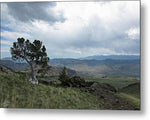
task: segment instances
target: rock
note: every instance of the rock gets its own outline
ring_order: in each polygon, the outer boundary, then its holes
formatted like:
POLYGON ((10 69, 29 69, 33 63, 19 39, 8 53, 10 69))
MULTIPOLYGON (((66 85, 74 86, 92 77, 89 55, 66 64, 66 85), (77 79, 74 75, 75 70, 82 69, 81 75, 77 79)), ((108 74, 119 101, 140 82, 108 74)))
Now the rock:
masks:
POLYGON ((96 82, 94 83, 90 86, 91 91, 92 90, 94 89, 100 91, 104 91, 104 89, 107 93, 109 91, 113 92, 117 92, 117 90, 115 89, 116 88, 106 83, 100 83, 96 82))
POLYGON ((102 83, 102 86, 103 88, 113 92, 117 92, 116 88, 112 86, 111 85, 106 83, 102 83))
POLYGON ((101 94, 100 98, 104 99, 104 96, 102 95, 101 94))
POLYGON ((107 76, 103 76, 102 78, 107 78, 107 76))
POLYGON ((38 80, 34 80, 34 82, 30 77, 29 82, 31 82, 33 84, 37 85, 38 84, 38 80))

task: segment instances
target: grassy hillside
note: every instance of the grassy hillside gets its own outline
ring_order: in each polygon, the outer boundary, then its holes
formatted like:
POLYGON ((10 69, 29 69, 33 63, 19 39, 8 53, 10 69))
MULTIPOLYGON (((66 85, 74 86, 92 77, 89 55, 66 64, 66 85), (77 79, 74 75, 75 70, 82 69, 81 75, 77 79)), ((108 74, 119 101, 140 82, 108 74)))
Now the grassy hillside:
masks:
POLYGON ((74 88, 68 88, 58 87, 48 86, 41 84, 37 85, 33 85, 26 80, 26 76, 23 74, 15 74, 17 73, 10 74, 2 73, 1 71, 0 76, 1 74, 0 99, 0 107, 3 108, 8 108, 6 107, 13 108, 52 108, 50 109, 56 108, 54 109, 59 108, 64 109, 62 108, 75 109, 100 109, 100 103, 96 97, 86 92, 82 92, 78 89, 74 88))
POLYGON ((40 76, 36 77, 39 79, 39 83, 40 84, 36 85, 31 84, 28 80, 29 78, 28 74, 20 72, 14 72, 11 70, 3 66, 0 66, 1 85, 0 88, 0 107, 5 108, 36 108, 59 109, 106 109, 111 110, 109 109, 120 110, 139 110, 140 108, 140 97, 139 80, 129 77, 108 77, 106 76, 102 78, 85 78, 85 82, 89 84, 88 85, 80 88, 76 87, 63 87, 61 83, 58 79, 58 76, 46 76, 44 77, 40 76), (116 92, 111 91, 110 86, 111 86, 112 89, 114 85, 117 90, 116 92), (100 84, 102 83, 109 83, 107 84, 100 84), (89 85, 90 83, 91 85, 90 87, 89 85))
POLYGON ((119 91, 116 95, 118 97, 126 101, 132 106, 136 109, 140 109, 140 82, 135 82, 137 83, 130 84, 125 87, 124 87, 121 89, 119 91))
POLYGON ((136 82, 138 83, 129 84, 128 86, 124 87, 123 88, 118 91, 124 93, 125 93, 132 96, 140 99, 140 82, 136 82))
POLYGON ((137 79, 130 77, 110 77, 106 76, 106 77, 99 78, 95 78, 85 77, 85 80, 88 81, 93 81, 101 83, 107 83, 117 88, 118 89, 120 89, 129 85, 130 84, 134 83, 139 82, 139 79, 137 79))

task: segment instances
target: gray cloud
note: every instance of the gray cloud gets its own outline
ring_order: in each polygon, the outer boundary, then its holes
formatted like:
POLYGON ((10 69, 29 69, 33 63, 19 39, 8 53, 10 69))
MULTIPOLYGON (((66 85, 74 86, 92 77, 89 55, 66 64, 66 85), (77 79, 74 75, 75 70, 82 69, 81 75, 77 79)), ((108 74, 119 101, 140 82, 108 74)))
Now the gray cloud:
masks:
MULTIPOLYGON (((43 44, 45 44, 49 55, 53 57, 72 57, 76 58, 94 55, 107 54, 140 54, 140 38, 138 33, 136 33, 136 29, 138 32, 139 26, 139 15, 134 13, 139 13, 136 9, 132 9, 136 11, 132 13, 128 11, 128 7, 124 10, 121 9, 125 7, 117 8, 117 15, 110 17, 108 15, 108 21, 106 15, 104 18, 99 16, 99 13, 95 14, 91 14, 90 16, 79 16, 83 19, 77 19, 78 16, 74 16, 74 11, 70 14, 65 14, 72 12, 67 9, 64 13, 67 19, 64 23, 58 24, 51 26, 51 24, 45 24, 45 22, 36 21, 35 23, 39 23, 37 26, 29 23, 25 26, 24 22, 33 21, 38 19, 39 20, 47 21, 53 23, 57 22, 62 22, 65 20, 63 16, 63 12, 62 11, 56 14, 53 10, 56 6, 55 2, 49 2, 44 3, 14 3, 16 4, 8 3, 8 7, 9 13, 16 18, 15 20, 17 24, 13 25, 12 29, 21 28, 25 31, 24 27, 28 30, 28 34, 32 36, 34 40, 35 39, 39 39, 43 41, 43 44), (76 18, 80 26, 76 25, 76 18), (71 19, 73 15, 75 19, 71 19), (88 17, 88 19, 85 18, 88 17)), ((13 20, 10 25, 11 25, 15 22, 13 20)), ((61 6, 57 3, 59 9, 61 6)), ((7 19, 5 18, 4 23, 7 19)), ((64 10, 66 9, 61 9, 64 10)), ((8 39, 8 34, 7 37, 8 39)))
POLYGON ((30 2, 26 3, 26 2, 21 3, 17 3, 13 2, 15 3, 7 3, 9 14, 13 16, 14 18, 24 22, 27 22, 37 20, 41 20, 46 21, 50 23, 59 22, 64 22, 65 20, 64 15, 63 17, 63 12, 59 11, 58 11, 57 15, 53 10, 56 5, 56 3, 54 2, 30 2))
MULTIPOLYGON (((81 51, 85 48, 94 48, 92 49, 98 48, 96 49, 102 48, 107 49, 116 53, 136 54, 138 54, 140 49, 140 43, 139 38, 134 40, 129 38, 125 31, 127 31, 133 25, 138 27, 135 22, 135 24, 129 25, 130 21, 123 21, 122 23, 118 23, 118 26, 116 27, 113 25, 109 26, 109 29, 105 28, 106 24, 103 23, 99 18, 95 17, 93 17, 93 18, 85 28, 85 26, 80 29, 80 31, 76 32, 73 38, 69 38, 72 40, 64 44, 64 48, 67 46, 69 46, 75 49, 80 49, 81 51)), ((63 44, 59 45, 62 46, 63 46, 63 44)))

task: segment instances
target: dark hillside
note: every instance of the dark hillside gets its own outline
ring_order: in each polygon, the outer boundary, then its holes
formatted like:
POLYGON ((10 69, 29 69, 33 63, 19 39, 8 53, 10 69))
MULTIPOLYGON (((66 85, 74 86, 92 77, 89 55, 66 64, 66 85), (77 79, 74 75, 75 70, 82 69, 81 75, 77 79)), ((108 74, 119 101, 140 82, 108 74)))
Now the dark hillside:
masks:
POLYGON ((11 74, 15 72, 11 69, 4 66, 0 65, 0 72, 3 73, 11 74))
POLYGON ((11 60, 0 60, 0 65, 6 66, 6 67, 10 68, 15 71, 19 71, 28 66, 28 64, 26 63, 17 63, 11 60))

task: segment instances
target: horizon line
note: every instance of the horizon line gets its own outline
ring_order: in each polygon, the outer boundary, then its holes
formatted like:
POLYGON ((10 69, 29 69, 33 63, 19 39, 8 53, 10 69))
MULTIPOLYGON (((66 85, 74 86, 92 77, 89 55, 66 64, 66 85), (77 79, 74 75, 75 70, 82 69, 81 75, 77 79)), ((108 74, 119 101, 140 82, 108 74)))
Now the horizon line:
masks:
MULTIPOLYGON (((94 55, 82 57, 79 58, 75 57, 77 58, 73 57, 52 57, 49 59, 83 59, 88 57, 97 56, 142 56, 139 54, 108 54, 110 55, 106 54, 102 54, 104 55, 94 55)), ((11 56, 6 56, 8 57, 0 57, 0 59, 9 58, 11 58, 11 56)))

